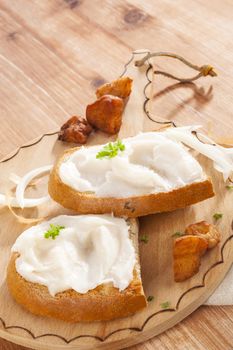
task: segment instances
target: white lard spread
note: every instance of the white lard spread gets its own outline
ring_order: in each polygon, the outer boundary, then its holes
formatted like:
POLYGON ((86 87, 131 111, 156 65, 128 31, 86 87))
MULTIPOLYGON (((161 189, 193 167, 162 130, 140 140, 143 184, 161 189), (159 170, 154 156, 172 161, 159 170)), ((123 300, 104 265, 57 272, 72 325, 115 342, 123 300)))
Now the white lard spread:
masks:
POLYGON ((32 227, 23 232, 17 239, 12 248, 12 252, 17 252, 21 255, 16 259, 16 269, 18 273, 28 281, 41 284, 48 287, 49 292, 53 297, 57 293, 72 289, 80 293, 85 293, 94 288, 102 284, 112 282, 114 286, 120 290, 124 290, 129 285, 133 278, 133 272, 136 261, 136 257, 135 250, 129 236, 129 227, 125 219, 112 217, 111 215, 91 215, 69 216, 65 215, 59 216, 32 227), (50 228, 50 224, 59 225, 65 227, 55 239, 44 237, 45 232, 50 228))
POLYGON ((124 152, 119 151, 116 157, 109 159, 97 159, 96 155, 103 147, 103 145, 84 147, 67 156, 60 166, 59 171, 59 176, 64 183, 76 190, 81 192, 90 191, 94 193, 98 197, 128 197, 154 193, 165 192, 196 182, 204 181, 206 177, 200 165, 185 146, 181 142, 177 141, 174 132, 180 131, 181 127, 173 131, 155 132, 141 133, 136 136, 122 140, 125 147, 124 152))

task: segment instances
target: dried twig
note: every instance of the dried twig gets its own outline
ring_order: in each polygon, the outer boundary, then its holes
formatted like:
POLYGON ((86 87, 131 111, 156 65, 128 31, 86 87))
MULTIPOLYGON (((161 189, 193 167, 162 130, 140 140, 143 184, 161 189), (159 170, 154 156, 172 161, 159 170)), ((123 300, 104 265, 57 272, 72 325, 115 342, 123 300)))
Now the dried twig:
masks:
POLYGON ((166 72, 157 70, 155 72, 154 70, 154 74, 161 75, 171 78, 183 83, 192 82, 200 78, 200 77, 209 76, 213 77, 217 76, 217 73, 215 72, 213 67, 209 65, 198 66, 193 64, 181 56, 178 55, 173 53, 165 52, 157 52, 155 53, 149 53, 143 58, 141 60, 135 61, 135 66, 139 67, 145 64, 145 62, 149 59, 153 57, 167 57, 174 58, 180 61, 189 67, 199 72, 198 74, 193 77, 189 78, 180 78, 166 72))

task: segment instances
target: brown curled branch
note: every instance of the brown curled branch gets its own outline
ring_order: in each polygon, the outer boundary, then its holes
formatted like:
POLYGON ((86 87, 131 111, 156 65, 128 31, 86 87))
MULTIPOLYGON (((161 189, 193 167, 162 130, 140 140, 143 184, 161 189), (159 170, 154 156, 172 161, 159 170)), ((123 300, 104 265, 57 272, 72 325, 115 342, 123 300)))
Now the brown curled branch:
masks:
POLYGON ((145 64, 145 62, 149 59, 153 57, 168 57, 176 59, 180 61, 186 65, 187 66, 199 72, 197 75, 191 78, 186 79, 177 77, 169 73, 162 71, 156 71, 153 73, 162 75, 179 81, 180 82, 185 83, 194 81, 198 79, 203 76, 208 76, 208 75, 213 77, 217 76, 217 73, 215 72, 213 67, 209 65, 198 66, 193 64, 189 61, 184 58, 183 57, 173 53, 165 52, 158 52, 154 53, 149 53, 143 58, 141 60, 135 61, 135 66, 139 67, 145 64))
POLYGON ((169 73, 162 71, 154 71, 154 74, 158 75, 162 75, 169 78, 176 80, 182 83, 190 83, 198 79, 203 76, 201 73, 199 73, 193 77, 191 78, 180 78, 173 75, 169 73))

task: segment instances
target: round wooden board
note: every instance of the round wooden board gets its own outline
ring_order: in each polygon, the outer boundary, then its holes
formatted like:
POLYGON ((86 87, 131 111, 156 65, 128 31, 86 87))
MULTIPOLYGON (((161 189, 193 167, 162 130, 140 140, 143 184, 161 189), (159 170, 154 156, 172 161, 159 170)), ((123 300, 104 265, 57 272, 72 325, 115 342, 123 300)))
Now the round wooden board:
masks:
MULTIPOLYGON (((212 162, 208 161, 203 157, 198 156, 199 161, 213 180, 216 196, 213 198, 188 208, 170 213, 151 215, 140 219, 140 234, 148 234, 149 240, 147 244, 140 242, 140 249, 143 285, 147 296, 154 295, 154 300, 150 302, 147 308, 131 317, 108 322, 70 324, 55 320, 33 316, 14 302, 8 292, 5 279, 6 269, 10 254, 11 247, 17 237, 27 226, 18 222, 6 208, 0 209, 0 246, 0 336, 10 341, 36 349, 56 349, 60 350, 69 349, 120 349, 141 342, 162 332, 176 324, 192 312, 206 300, 220 283, 233 262, 232 205, 232 193, 226 189, 220 174, 213 170, 212 162), (172 260, 172 247, 173 241, 172 234, 177 231, 183 231, 188 224, 203 220, 212 221, 212 216, 217 211, 225 214, 218 224, 219 228, 222 233, 222 240, 220 245, 206 254, 203 258, 199 273, 192 278, 182 283, 175 283, 173 279, 172 260), (160 304, 168 301, 171 306, 167 309, 163 309, 160 304)), ((33 168, 53 163, 56 157, 62 153, 64 149, 71 146, 57 141, 57 134, 50 134, 42 137, 4 160, 0 164, 0 193, 4 192, 9 186, 9 176, 11 172, 22 175, 33 168)), ((28 217, 47 217, 69 212, 52 201, 47 204, 33 209, 17 210, 16 213, 22 213, 28 217)), ((46 177, 35 187, 30 187, 26 192, 28 197, 34 197, 46 193, 47 181, 46 177)), ((130 134, 132 130, 130 123, 127 130, 127 119, 131 115, 126 113, 124 120, 126 126, 121 131, 122 135, 130 134)), ((106 136, 99 134, 91 138, 90 143, 106 142, 106 136)), ((134 124, 135 132, 143 128, 139 125, 134 124)))

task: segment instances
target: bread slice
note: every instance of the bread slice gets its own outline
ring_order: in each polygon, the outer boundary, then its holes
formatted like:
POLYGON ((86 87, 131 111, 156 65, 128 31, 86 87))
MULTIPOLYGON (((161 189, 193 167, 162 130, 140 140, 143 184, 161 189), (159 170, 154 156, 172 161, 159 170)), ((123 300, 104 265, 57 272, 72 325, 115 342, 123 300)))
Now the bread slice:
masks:
POLYGON ((175 189, 169 192, 163 192, 138 196, 134 196, 126 198, 98 197, 93 194, 85 192, 80 192, 62 182, 59 175, 59 168, 61 164, 67 156, 78 150, 78 148, 73 148, 66 151, 60 159, 59 158, 50 175, 48 187, 49 194, 53 199, 64 207, 75 211, 81 214, 99 214, 112 213, 116 216, 137 217, 155 213, 171 211, 191 205, 214 196, 213 187, 210 179, 208 178, 203 181, 190 184, 180 188, 175 189))
POLYGON ((143 290, 140 272, 138 245, 138 227, 137 220, 129 220, 130 226, 130 237, 134 245, 137 257, 137 262, 134 269, 134 276, 132 281, 128 287, 121 292, 110 283, 101 285, 94 289, 89 291, 85 294, 81 294, 72 289, 59 293, 54 297, 50 294, 47 287, 42 285, 30 282, 24 279, 16 270, 15 262, 19 254, 13 253, 10 260, 7 271, 7 283, 10 292, 16 301, 18 303, 34 314, 44 316, 52 317, 70 322, 84 322, 109 320, 128 316, 146 307, 147 303, 143 290))

